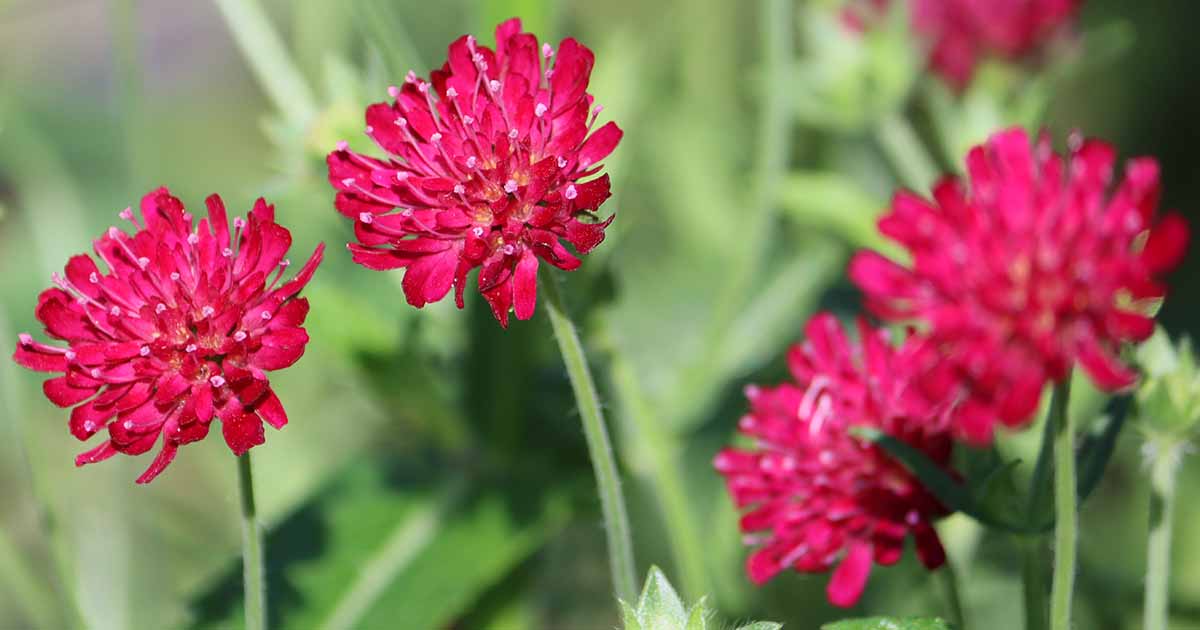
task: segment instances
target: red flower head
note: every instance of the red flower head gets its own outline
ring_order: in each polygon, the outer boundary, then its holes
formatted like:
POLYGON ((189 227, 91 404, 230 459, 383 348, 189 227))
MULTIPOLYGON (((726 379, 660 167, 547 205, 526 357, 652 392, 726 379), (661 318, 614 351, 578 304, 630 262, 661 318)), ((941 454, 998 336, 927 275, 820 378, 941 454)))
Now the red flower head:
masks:
POLYGON ((162 437, 162 449, 138 482, 149 483, 172 461, 179 446, 205 438, 214 416, 221 419, 224 439, 237 456, 264 442, 263 421, 281 429, 288 419, 264 372, 291 366, 303 353, 308 337, 302 325, 309 309, 307 299, 296 297, 323 258, 320 245, 297 275, 280 284, 289 262, 284 257, 291 244, 290 232, 275 222, 273 207, 260 198, 247 219, 234 218, 232 236, 224 205, 216 194, 207 199, 209 219, 201 219, 197 229, 180 201, 162 187, 142 198, 142 226, 129 208, 120 214, 136 228, 132 236, 112 226, 93 246, 108 270, 102 272, 88 254, 70 258, 64 276, 52 275, 55 286, 40 294, 36 315, 50 337, 66 342, 66 347, 39 343, 22 333, 13 359, 31 370, 63 374, 44 382, 45 396, 60 407, 73 407, 68 428, 82 442, 107 428, 105 443, 76 457, 77 466, 102 461, 118 453, 145 454, 162 437))
POLYGON ((410 73, 402 88, 391 88, 392 103, 374 103, 366 111, 367 133, 390 157, 381 160, 349 151, 344 143, 328 156, 329 180, 337 190, 336 208, 355 221, 356 242, 348 245, 355 261, 371 270, 406 268, 402 285, 408 302, 417 307, 441 300, 454 285, 456 303, 461 309, 467 273, 480 266, 477 286, 504 327, 511 307, 519 320, 533 316, 539 258, 563 270, 576 270, 581 261, 560 242, 564 239, 583 255, 599 244, 612 217, 602 221, 593 214, 610 195, 608 175, 589 179, 601 170, 599 164, 617 145, 623 133, 613 122, 591 131, 601 108, 592 109, 593 97, 586 91, 594 60, 592 52, 572 38, 564 39, 557 51, 521 30, 521 22, 515 18, 496 27, 496 52, 467 35, 450 44, 448 60, 427 82, 410 73))
POLYGON ((850 276, 865 293, 870 310, 884 319, 921 321, 967 387, 955 416, 958 435, 973 443, 990 443, 996 421, 1020 427, 1033 415, 1047 381, 1063 381, 1076 361, 1104 390, 1115 391, 1133 386, 1137 375, 1115 358, 1122 343, 1142 341, 1153 333, 1153 320, 1144 313, 1166 293, 1159 277, 1178 263, 1186 251, 1189 229, 1178 213, 1155 219, 1160 192, 1158 162, 1147 157, 1129 161, 1123 181, 1111 191, 1116 150, 1102 141, 1075 139, 1068 157, 1055 154, 1044 134, 1033 147, 1025 131, 1013 129, 994 134, 985 145, 973 148, 966 157, 967 181, 947 176, 934 187, 932 202, 906 191, 896 194, 889 213, 879 223, 882 232, 911 251, 912 263, 906 267, 872 252, 860 253, 850 264, 850 276))
POLYGON ((745 390, 752 409, 739 423, 739 431, 756 442, 754 450, 724 449, 715 459, 715 468, 724 476, 736 506, 751 509, 740 521, 749 543, 760 546, 747 560, 748 575, 760 585, 787 568, 810 573, 825 572, 838 565, 826 590, 831 603, 845 607, 855 605, 864 588, 873 562, 886 566, 900 559, 906 537, 913 535, 920 560, 931 570, 942 565, 946 556, 930 521, 947 512, 905 468, 878 448, 849 433, 852 427, 874 427, 919 449, 939 465, 948 466, 952 444, 936 406, 909 379, 916 363, 924 363, 925 345, 912 337, 898 350, 892 348, 880 332, 860 322, 861 341, 851 345, 833 315, 821 314, 807 324, 805 344, 792 347, 787 359, 795 382, 772 387, 750 386, 745 390))
MULTIPOLYGON (((930 66, 955 88, 961 90, 968 84, 980 59, 990 54, 1012 61, 1017 61, 1034 53, 1047 41, 1060 33, 1075 16, 1083 0, 910 0, 913 28, 928 44, 930 66)), ((843 22, 853 31, 861 31, 887 11, 892 0, 848 0, 842 11, 843 22)))

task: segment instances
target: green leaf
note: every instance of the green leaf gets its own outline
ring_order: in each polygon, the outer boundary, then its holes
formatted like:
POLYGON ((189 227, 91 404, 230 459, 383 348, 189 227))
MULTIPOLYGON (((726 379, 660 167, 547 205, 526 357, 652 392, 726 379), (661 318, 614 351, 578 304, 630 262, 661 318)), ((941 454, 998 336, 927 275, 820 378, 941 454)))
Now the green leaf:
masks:
MULTIPOLYGON (((488 589, 534 552, 565 523, 567 512, 564 493, 553 488, 539 488, 526 480, 496 479, 474 487, 473 478, 461 473, 454 481, 434 484, 426 475, 361 459, 342 473, 316 497, 267 535, 267 556, 272 627, 280 628, 325 628, 392 627, 397 619, 403 619, 406 630, 437 629, 454 621, 488 589)), ((240 561, 221 580, 194 601, 195 628, 235 628, 241 625, 240 561)), ((442 469, 447 467, 424 465, 419 470, 442 469)))
POLYGON ((1115 449, 1116 441, 1125 423, 1130 405, 1128 398, 1117 398, 1113 402, 1114 412, 1105 416, 1099 429, 1086 435, 1081 442, 1077 454, 1077 485, 1080 505, 1086 500, 1098 484, 1115 449))
MULTIPOLYGON (((624 630, 706 630, 709 626, 708 622, 714 613, 707 605, 706 598, 702 598, 688 610, 666 577, 657 566, 652 566, 650 570, 637 605, 636 609, 625 602, 619 600, 623 616, 624 630)), ((780 630, 781 624, 765 622, 751 622, 738 630, 780 630)))
POLYGON ((953 630, 952 626, 943 620, 934 618, 910 618, 874 617, 863 619, 839 621, 822 626, 822 630, 953 630))
POLYGON ((747 625, 741 626, 737 630, 779 630, 783 628, 783 624, 771 622, 754 622, 747 625))

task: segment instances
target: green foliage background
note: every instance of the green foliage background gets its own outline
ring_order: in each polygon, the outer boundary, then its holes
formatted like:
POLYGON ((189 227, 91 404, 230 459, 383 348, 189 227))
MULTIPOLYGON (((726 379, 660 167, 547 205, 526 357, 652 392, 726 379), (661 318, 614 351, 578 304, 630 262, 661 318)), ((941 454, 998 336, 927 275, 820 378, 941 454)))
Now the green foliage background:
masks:
MULTIPOLYGON (((255 452, 260 505, 268 520, 272 620, 289 628, 612 628, 620 621, 609 587, 598 505, 573 402, 543 314, 502 332, 475 295, 463 313, 446 302, 417 311, 404 304, 398 278, 355 268, 341 249, 352 228, 334 212, 321 158, 340 138, 365 151, 361 112, 412 67, 422 74, 444 58, 444 45, 465 31, 489 41, 492 24, 516 14, 544 39, 575 35, 598 53, 592 91, 627 134, 609 166, 616 197, 605 207, 619 214, 608 240, 564 286, 600 379, 630 497, 640 570, 661 565, 687 602, 706 594, 727 620, 770 619, 803 630, 843 616, 823 602, 824 576, 784 575, 760 590, 747 583, 735 515, 709 461, 729 441, 742 408, 741 384, 782 378, 781 355, 819 306, 852 317, 859 305, 841 270, 853 247, 877 244, 870 225, 895 187, 929 177, 905 153, 902 120, 911 119, 942 171, 963 148, 1000 123, 1047 124, 1059 141, 1073 128, 1114 140, 1126 154, 1152 153, 1163 159, 1167 204, 1194 216, 1200 201, 1194 24, 1200 8, 1172 0, 1087 2, 1078 45, 1038 81, 1010 68, 989 67, 961 101, 921 76, 901 25, 850 49, 830 20, 828 2, 700 0, 266 1, 268 22, 256 23, 240 1, 0 0, 0 336, 10 345, 19 331, 39 332, 32 306, 50 276, 153 186, 168 185, 194 209, 212 191, 243 212, 265 194, 295 237, 297 257, 324 240, 332 249, 310 288, 312 343, 300 364, 273 377, 292 423, 255 452), (230 34, 234 23, 257 68, 230 34)), ((37 377, 0 360, 0 628, 58 628, 83 618, 89 628, 225 628, 241 623, 234 461, 218 438, 188 447, 162 478, 144 489, 131 482, 147 462, 122 457, 81 471, 71 465, 80 446, 65 431, 66 414, 42 399, 37 377)), ((1108 475, 1083 511, 1079 627, 1100 630, 1137 627, 1148 503, 1136 429, 1126 429, 1108 475)), ((1015 628, 1020 604, 1016 543, 955 516, 942 528, 977 628, 1015 628)), ((1187 524, 1200 518, 1200 469, 1192 459, 1183 470, 1172 607, 1177 629, 1200 627, 1200 540, 1187 524)), ((931 615, 943 612, 931 578, 908 558, 875 574, 857 614, 931 615)), ((1196 332, 1195 256, 1162 314, 1170 330, 1196 332)), ((1032 461, 1037 427, 1002 444, 1004 455, 1032 461)), ((1080 411, 1093 421, 1102 400, 1080 411)))

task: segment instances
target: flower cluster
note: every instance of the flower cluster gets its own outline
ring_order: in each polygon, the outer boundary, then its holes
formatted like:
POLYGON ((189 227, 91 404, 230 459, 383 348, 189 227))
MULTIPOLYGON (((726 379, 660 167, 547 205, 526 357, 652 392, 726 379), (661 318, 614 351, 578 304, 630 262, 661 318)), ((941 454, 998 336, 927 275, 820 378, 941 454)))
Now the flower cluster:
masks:
POLYGON ((342 144, 327 157, 329 180, 337 190, 336 209, 354 220, 357 242, 348 245, 356 263, 375 270, 405 268, 402 286, 408 302, 417 307, 440 300, 454 287, 457 306, 462 307, 467 274, 479 267, 478 286, 499 322, 506 327, 510 308, 518 319, 530 319, 535 309, 539 259, 563 270, 576 270, 581 260, 563 244, 563 239, 582 255, 601 243, 612 217, 602 220, 594 214, 610 195, 608 175, 594 177, 623 134, 614 122, 593 130, 599 111, 587 89, 594 60, 592 52, 572 38, 565 39, 556 50, 522 30, 516 18, 497 26, 495 52, 466 35, 449 46, 448 61, 426 81, 410 72, 403 86, 389 90, 394 101, 372 104, 366 111, 367 134, 390 157, 381 159, 355 153, 342 144))
POLYGON ((1188 242, 1188 225, 1177 213, 1155 219, 1160 193, 1158 164, 1148 157, 1129 161, 1122 181, 1112 190, 1116 151, 1105 142, 1072 138, 1069 156, 1055 154, 1045 134, 1034 143, 1022 129, 1011 129, 994 134, 985 145, 973 148, 966 158, 967 181, 948 176, 934 187, 932 201, 908 192, 898 192, 879 230, 911 252, 912 264, 902 265, 873 252, 860 253, 850 264, 850 277, 865 292, 869 309, 883 319, 920 322, 964 383, 954 420, 958 436, 975 444, 990 444, 996 423, 1020 427, 1030 419, 1048 382, 1064 380, 1076 363, 1105 391, 1125 390, 1134 384, 1137 375, 1116 358, 1122 343, 1146 340, 1155 328, 1149 313, 1166 292, 1159 278, 1181 260, 1188 242))
MULTIPOLYGON (((956 89, 962 89, 969 83, 980 60, 988 56, 994 56, 1011 61, 1018 61, 1035 53, 1049 41, 1066 29, 1077 12, 1083 0, 909 0, 913 30, 925 41, 929 51, 929 65, 956 89)), ((852 0, 842 8, 844 21, 854 30, 860 31, 889 9, 892 0, 852 0)))
POLYGON ((837 565, 827 589, 831 603, 850 607, 860 598, 873 563, 888 565, 900 559, 906 538, 913 536, 920 559, 931 570, 943 565, 945 555, 931 521, 947 512, 906 469, 875 446, 851 434, 852 427, 873 427, 909 444, 948 469, 953 441, 943 425, 931 421, 945 412, 912 378, 928 363, 929 349, 919 338, 911 338, 897 350, 890 345, 884 333, 860 322, 860 341, 850 343, 834 316, 822 313, 808 322, 804 344, 792 347, 787 359, 794 381, 774 387, 747 387, 750 411, 739 423, 739 431, 755 441, 753 450, 725 449, 714 460, 738 508, 750 508, 740 521, 749 543, 758 547, 746 563, 750 579, 761 584, 787 568, 805 572, 825 572, 837 565))
POLYGON ((323 255, 319 246, 296 276, 283 282, 291 239, 289 231, 275 222, 273 207, 260 198, 247 219, 234 218, 231 229, 222 200, 216 194, 207 199, 208 217, 196 224, 181 202, 164 188, 148 193, 141 202, 142 224, 129 208, 120 215, 134 227, 132 235, 112 226, 93 246, 108 270, 104 272, 88 254, 71 257, 63 275, 53 274, 54 287, 41 293, 35 314, 48 335, 66 345, 43 344, 22 333, 14 355, 15 362, 32 370, 61 374, 44 382, 44 395, 59 407, 72 407, 68 428, 82 442, 105 430, 105 442, 77 457, 77 466, 102 461, 118 453, 135 455, 147 452, 162 438, 162 449, 137 482, 150 483, 174 458, 179 446, 205 438, 214 417, 221 420, 223 437, 235 455, 265 442, 263 422, 280 429, 288 420, 265 372, 289 367, 302 356, 308 337, 303 327, 309 303, 297 295, 310 280, 323 255))

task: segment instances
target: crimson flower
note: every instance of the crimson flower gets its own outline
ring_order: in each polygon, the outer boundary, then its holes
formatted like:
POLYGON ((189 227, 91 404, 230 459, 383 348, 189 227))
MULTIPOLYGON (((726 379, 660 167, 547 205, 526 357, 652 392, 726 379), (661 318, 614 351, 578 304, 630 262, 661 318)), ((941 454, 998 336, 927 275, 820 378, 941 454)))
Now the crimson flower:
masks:
POLYGON ((909 338, 898 350, 890 346, 883 331, 874 330, 860 321, 860 342, 850 343, 833 315, 819 314, 807 324, 805 342, 790 349, 788 362, 794 381, 771 387, 747 386, 750 412, 739 421, 740 432, 755 441, 752 450, 728 448, 718 454, 713 465, 724 476, 736 507, 750 509, 739 522, 748 544, 758 546, 746 562, 750 579, 760 585, 787 568, 810 573, 827 572, 836 565, 826 593, 835 606, 854 606, 863 591, 873 563, 888 565, 899 560, 907 536, 913 535, 920 560, 931 570, 942 566, 946 556, 931 522, 947 510, 901 465, 877 447, 849 433, 852 427, 876 428, 924 452, 933 461, 948 469, 953 442, 941 419, 944 411, 910 378, 926 363, 927 347, 918 337, 909 338))
POLYGON ((612 122, 592 131, 600 110, 587 90, 594 54, 571 37, 562 41, 557 51, 522 30, 517 18, 497 26, 495 52, 466 35, 449 45, 448 61, 426 81, 410 72, 403 87, 389 89, 394 101, 372 104, 366 111, 367 134, 389 157, 381 159, 355 153, 343 143, 327 157, 330 183, 337 189, 335 208, 355 221, 356 242, 348 245, 354 260, 367 268, 379 270, 406 268, 402 286, 408 302, 417 308, 442 299, 453 285, 457 307, 462 308, 466 276, 479 267, 478 287, 502 326, 507 326, 510 308, 519 320, 531 318, 535 308, 539 259, 566 271, 578 268, 582 261, 562 243, 563 238, 581 255, 599 245, 612 218, 600 220, 594 213, 610 195, 608 175, 592 178, 621 139, 622 131, 612 122))
MULTIPOLYGON (((981 57, 995 56, 1011 61, 1018 61, 1034 53, 1047 42, 1066 28, 1082 4, 1082 0, 910 0, 912 27, 929 48, 929 65, 952 86, 960 90, 968 84, 981 57)), ((843 19, 852 30, 859 31, 885 11, 892 0, 851 0, 842 10, 843 19)))
POLYGON ((237 456, 265 441, 263 421, 278 429, 288 423, 285 412, 265 373, 293 365, 302 355, 309 336, 302 326, 309 309, 307 300, 297 296, 322 260, 322 244, 293 279, 280 283, 289 263, 284 257, 292 242, 289 231, 275 222, 274 207, 259 199, 246 220, 234 218, 232 236, 222 200, 216 194, 207 198, 208 216, 196 228, 181 202, 162 187, 146 195, 141 202, 142 225, 128 208, 120 214, 135 227, 132 236, 113 226, 94 244, 94 251, 107 267, 106 273, 87 254, 71 257, 63 275, 52 275, 55 286, 40 294, 36 314, 49 335, 67 346, 42 344, 27 334, 20 335, 13 360, 31 370, 62 374, 44 382, 46 398, 61 407, 71 407, 69 431, 82 442, 107 429, 106 441, 76 458, 78 466, 106 460, 117 453, 144 454, 162 437, 162 448, 137 483, 150 483, 174 458, 179 446, 205 438, 214 417, 220 418, 225 441, 237 456))
POLYGON ((1105 391, 1125 390, 1136 382, 1136 374, 1116 358, 1122 343, 1146 340, 1155 328, 1149 313, 1166 292, 1159 278, 1182 260, 1190 234, 1185 220, 1177 213, 1155 219, 1160 193, 1158 162, 1148 157, 1128 161, 1123 181, 1113 188, 1114 148, 1103 141, 1072 138, 1069 156, 1056 155, 1044 134, 1033 145, 1024 130, 1012 129, 994 134, 985 144, 971 149, 966 159, 967 181, 948 176, 934 186, 932 201, 903 190, 894 197, 890 212, 878 223, 881 231, 911 252, 912 262, 904 266, 873 252, 860 253, 850 264, 850 277, 865 292, 869 309, 884 319, 921 322, 964 384, 955 422, 958 436, 979 445, 990 443, 997 421, 1015 428, 1030 420, 1047 382, 1065 380, 1076 362, 1105 391))

